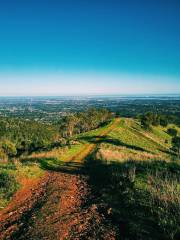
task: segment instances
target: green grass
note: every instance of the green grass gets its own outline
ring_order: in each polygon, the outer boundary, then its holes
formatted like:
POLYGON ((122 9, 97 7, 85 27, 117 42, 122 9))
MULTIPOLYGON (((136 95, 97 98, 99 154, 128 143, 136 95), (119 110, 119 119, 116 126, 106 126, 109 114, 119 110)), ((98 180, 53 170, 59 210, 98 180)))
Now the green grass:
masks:
POLYGON ((112 219, 119 232, 120 239, 137 240, 142 239, 155 240, 168 240, 179 239, 180 231, 180 160, 172 161, 171 138, 166 132, 168 128, 159 127, 154 127, 149 131, 145 131, 136 120, 128 119, 122 119, 117 127, 104 138, 99 143, 93 154, 86 159, 86 164, 90 177, 89 181, 96 197, 96 203, 100 208, 104 207, 105 214, 112 219), (112 213, 108 216, 110 208, 112 213))
POLYGON ((75 145, 71 145, 69 148, 60 158, 61 161, 68 161, 68 159, 69 159, 73 156, 80 151, 83 145, 84 144, 79 144, 75 145))
POLYGON ((138 240, 141 239, 158 240, 165 239, 163 240, 178 239, 180 228, 180 165, 177 163, 170 163, 163 161, 134 161, 116 162, 108 163, 96 160, 96 154, 94 153, 87 161, 87 166, 90 177, 89 183, 93 189, 93 193, 96 197, 96 205, 99 205, 99 208, 104 208, 104 212, 107 216, 111 218, 114 224, 119 230, 120 239, 138 240), (110 217, 108 214, 109 209, 111 209, 110 217))
POLYGON ((166 128, 158 127, 153 127, 151 131, 146 131, 142 128, 138 122, 132 119, 126 119, 122 118, 117 128, 112 131, 107 135, 108 141, 103 141, 99 147, 99 154, 100 158, 109 161, 121 161, 129 159, 142 160, 156 159, 158 160, 162 159, 167 160, 171 160, 172 156, 172 152, 170 151, 171 145, 171 137, 166 132, 166 128))
MULTIPOLYGON (((44 169, 51 170, 60 171, 64 171, 66 167, 67 170, 71 170, 72 165, 72 169, 76 168, 80 166, 81 165, 76 162, 75 158, 72 163, 67 165, 67 164, 71 159, 73 157, 77 155, 77 159, 78 157, 78 153, 82 153, 81 152, 84 148, 85 144, 89 144, 91 142, 90 140, 95 138, 101 135, 104 131, 108 130, 108 129, 114 122, 114 118, 110 123, 104 126, 94 130, 92 130, 88 132, 73 136, 74 137, 70 138, 70 142, 72 141, 73 143, 73 140, 76 144, 69 145, 68 147, 65 147, 64 151, 60 151, 59 150, 60 154, 49 154, 48 153, 46 157, 38 157, 38 154, 35 154, 34 157, 35 162, 40 163, 40 167, 44 169)), ((30 161, 34 160, 30 158, 29 161, 30 161)), ((54 153, 58 152, 59 151, 54 151, 54 153)), ((95 143, 97 140, 95 139, 95 143)), ((25 159, 28 160, 28 159, 29 158, 25 159)))
POLYGON ((82 138, 85 137, 94 137, 98 136, 102 134, 102 132, 106 131, 110 126, 114 123, 115 119, 112 119, 112 121, 106 125, 104 125, 104 126, 97 129, 91 130, 91 131, 76 135, 74 138, 82 142, 82 143, 86 143, 88 142, 84 140, 83 142, 82 138))
POLYGON ((19 187, 19 185, 13 173, 11 172, 15 171, 15 170, 14 166, 10 165, 8 167, 8 165, 6 166, 0 170, 0 209, 4 208, 8 203, 13 195, 17 190, 19 187))
POLYGON ((13 196, 16 191, 21 187, 21 179, 28 178, 28 179, 37 178, 41 177, 43 174, 43 170, 35 163, 30 163, 32 162, 26 163, 15 162, 17 163, 8 162, 10 163, 0 163, 0 210, 4 208, 9 202, 13 196))
POLYGON ((106 217, 110 217, 120 234, 120 239, 133 240, 155 240, 169 240, 178 239, 179 235, 180 217, 180 165, 179 160, 172 161, 171 138, 166 132, 168 127, 154 127, 149 131, 144 130, 136 120, 122 118, 116 127, 104 137, 104 133, 113 123, 113 121, 107 125, 89 132, 74 136, 71 140, 75 140, 76 144, 59 149, 55 149, 50 152, 35 154, 14 163, 0 164, 0 173, 6 171, 9 177, 13 175, 11 185, 17 187, 12 187, 8 197, 1 194, 0 207, 4 207, 8 202, 19 186, 17 181, 21 177, 34 178, 39 177, 43 174, 44 170, 50 170, 63 172, 70 171, 73 173, 74 169, 79 167, 75 160, 69 164, 68 161, 72 157, 81 152, 85 144, 95 143, 97 146, 94 152, 85 161, 84 166, 89 176, 89 183, 95 196, 95 204, 99 205, 106 217), (111 213, 109 214, 109 208, 111 213))

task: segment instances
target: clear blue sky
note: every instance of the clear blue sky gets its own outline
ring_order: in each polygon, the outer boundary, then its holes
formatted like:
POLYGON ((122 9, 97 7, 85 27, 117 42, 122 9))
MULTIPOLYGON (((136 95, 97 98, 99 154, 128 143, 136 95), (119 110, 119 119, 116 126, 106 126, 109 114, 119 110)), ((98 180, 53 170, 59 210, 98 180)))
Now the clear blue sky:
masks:
POLYGON ((180 0, 70 0, 0 0, 0 95, 39 95, 96 93, 172 93, 180 93, 180 0))

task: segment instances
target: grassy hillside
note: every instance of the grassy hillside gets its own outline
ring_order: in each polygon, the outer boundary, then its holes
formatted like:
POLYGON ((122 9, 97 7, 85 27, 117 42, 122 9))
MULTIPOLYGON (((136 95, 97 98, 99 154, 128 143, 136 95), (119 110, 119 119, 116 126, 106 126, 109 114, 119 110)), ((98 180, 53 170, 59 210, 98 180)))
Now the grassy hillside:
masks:
POLYGON ((77 136, 69 139, 69 144, 63 147, 56 147, 51 150, 34 152, 28 155, 23 155, 18 158, 15 158, 8 161, 1 161, 0 164, 0 209, 3 209, 8 203, 11 199, 14 193, 20 188, 24 187, 32 181, 32 182, 42 176, 45 172, 45 170, 64 171, 73 171, 80 167, 83 167, 83 161, 86 156, 91 153, 95 146, 87 141, 79 141, 79 138, 83 136, 93 136, 98 134, 101 135, 105 134, 113 125, 115 121, 111 120, 113 121, 103 127, 97 129, 77 136))
POLYGON ((174 156, 171 150, 171 136, 167 134, 167 129, 159 126, 154 127, 150 130, 144 130, 136 120, 132 119, 121 118, 112 120, 109 124, 95 130, 77 135, 69 139, 69 144, 63 147, 58 147, 48 151, 35 152, 28 156, 24 156, 9 163, 1 163, 0 168, 0 173, 4 174, 3 180, 0 184, 1 189, 0 194, 0 207, 4 207, 11 198, 13 194, 23 182, 22 179, 33 179, 42 176, 45 170, 66 171, 73 171, 76 169, 83 168, 89 177, 89 183, 92 189, 92 193, 97 197, 94 200, 106 217, 111 219, 114 224, 120 231, 122 239, 144 239, 148 240, 159 239, 179 239, 180 225, 180 169, 179 160, 173 160, 174 156), (7 176, 13 176, 12 181, 8 180, 8 184, 4 186, 7 176))
POLYGON ((106 139, 102 140, 98 148, 97 154, 97 158, 108 161, 120 161, 133 159, 134 160, 148 160, 152 159, 159 160, 165 160, 169 161, 172 159, 171 144, 171 136, 166 133, 168 127, 164 128, 159 126, 158 127, 154 127, 149 131, 144 130, 136 120, 130 119, 121 119, 121 120, 117 128, 112 131, 107 135, 106 139))
MULTIPOLYGON (((92 155, 88 158, 86 163, 89 170, 90 178, 90 182, 94 189, 94 193, 97 197, 96 204, 103 208, 106 215, 111 218, 115 225, 119 227, 122 239, 168 239, 179 239, 180 235, 180 169, 179 160, 173 160, 173 154, 170 149, 171 147, 171 138, 166 132, 168 128, 154 127, 149 131, 145 131, 136 120, 130 119, 121 119, 117 127, 107 134, 106 137, 101 139, 92 155)), ((92 141, 93 136, 89 141, 92 141)))

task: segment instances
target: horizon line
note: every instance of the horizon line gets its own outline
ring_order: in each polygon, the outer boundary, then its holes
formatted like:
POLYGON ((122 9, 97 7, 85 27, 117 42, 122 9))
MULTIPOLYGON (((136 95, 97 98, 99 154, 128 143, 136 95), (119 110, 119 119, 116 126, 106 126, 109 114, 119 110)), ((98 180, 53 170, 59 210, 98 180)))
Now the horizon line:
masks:
POLYGON ((70 94, 50 95, 43 94, 39 95, 0 95, 1 98, 6 97, 76 97, 81 96, 79 97, 83 96, 81 97, 90 96, 149 96, 147 95, 152 96, 158 96, 156 95, 165 96, 175 96, 179 95, 180 97, 180 93, 125 93, 121 94, 123 93, 118 93, 100 94, 96 93, 98 94, 70 94))

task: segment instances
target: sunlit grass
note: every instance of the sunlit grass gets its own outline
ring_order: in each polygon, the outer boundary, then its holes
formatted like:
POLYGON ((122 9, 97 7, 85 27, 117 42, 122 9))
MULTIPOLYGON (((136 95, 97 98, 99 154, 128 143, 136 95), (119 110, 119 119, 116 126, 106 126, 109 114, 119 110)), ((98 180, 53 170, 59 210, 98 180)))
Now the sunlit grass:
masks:
POLYGON ((33 179, 37 179, 42 176, 43 176, 44 172, 39 166, 39 164, 28 162, 30 163, 22 163, 18 161, 15 162, 5 163, 1 163, 0 166, 0 175, 5 173, 7 176, 7 181, 6 178, 3 186, 3 182, 0 188, 0 209, 4 208, 9 202, 11 199, 14 193, 23 185, 25 179, 27 181, 33 179))
POLYGON ((72 157, 79 152, 80 152, 83 147, 83 144, 79 144, 75 145, 71 145, 67 151, 62 155, 60 159, 62 160, 60 161, 63 161, 67 162, 67 161, 71 160, 72 157))

